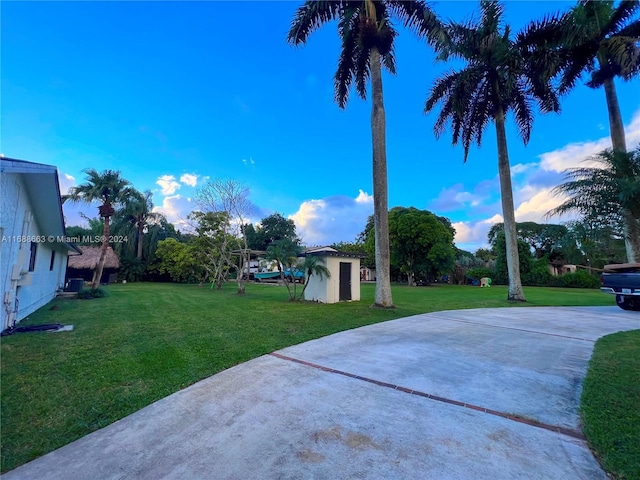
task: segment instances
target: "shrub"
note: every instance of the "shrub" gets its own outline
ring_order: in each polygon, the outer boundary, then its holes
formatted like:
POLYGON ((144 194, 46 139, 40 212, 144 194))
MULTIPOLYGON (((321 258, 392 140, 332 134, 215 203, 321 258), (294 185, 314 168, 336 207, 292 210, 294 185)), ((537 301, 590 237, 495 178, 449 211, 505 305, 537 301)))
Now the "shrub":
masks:
POLYGON ((98 288, 94 290, 90 289, 83 289, 79 292, 78 293, 78 298, 81 299, 86 299, 101 298, 106 296, 106 292, 101 288, 98 288))
POLYGON ((555 278, 553 286, 569 288, 600 288, 600 281, 598 277, 583 270, 579 270, 574 273, 569 273, 555 278))
POLYGON ((467 277, 477 280, 479 280, 484 277, 488 277, 492 278, 494 276, 493 271, 485 267, 478 267, 470 269, 466 272, 467 277))
POLYGON ((522 274, 522 281, 524 285, 533 286, 552 286, 554 281, 553 275, 549 272, 548 261, 546 257, 541 257, 543 258, 536 259, 531 262, 531 269, 529 272, 522 274))
POLYGON ((128 282, 135 282, 141 280, 145 271, 146 267, 145 263, 141 260, 135 257, 125 257, 120 259, 120 268, 118 276, 120 280, 125 280, 128 282))

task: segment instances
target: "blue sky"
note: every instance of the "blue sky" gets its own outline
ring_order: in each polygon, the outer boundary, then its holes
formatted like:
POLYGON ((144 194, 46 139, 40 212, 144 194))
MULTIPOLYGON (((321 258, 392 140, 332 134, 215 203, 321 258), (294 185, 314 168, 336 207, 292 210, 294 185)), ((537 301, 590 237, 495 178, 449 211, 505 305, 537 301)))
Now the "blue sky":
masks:
MULTIPOLYGON (((256 208, 254 222, 275 211, 293 219, 305 244, 314 245, 354 240, 373 211, 371 161, 370 104, 352 93, 346 110, 340 110, 333 99, 333 79, 340 49, 335 23, 314 33, 305 47, 291 47, 285 42, 290 22, 300 2, 18 2, 4 1, 1 5, 1 151, 5 156, 58 166, 63 191, 84 181, 83 168, 117 169, 140 190, 153 190, 155 205, 178 225, 194 207, 193 194, 207 179, 228 178, 248 184, 256 208)), ((449 131, 437 141, 432 132, 437 113, 423 115, 424 102, 435 78, 449 66, 434 62, 432 51, 401 26, 396 48, 397 76, 384 75, 389 186, 389 206, 413 206, 449 217, 457 228, 456 245, 472 251, 486 243, 486 231, 501 218, 494 125, 486 130, 481 148, 473 148, 465 165, 461 146, 453 147, 449 131)), ((549 191, 563 179, 560 173, 610 144, 604 92, 579 85, 563 99, 561 115, 537 115, 529 146, 524 147, 512 124, 507 131, 518 220, 544 221, 543 214, 559 202, 549 191)), ((629 148, 640 143, 640 79, 616 82, 629 148)), ((570 7, 574 2, 506 1, 506 20, 517 30, 532 19, 570 7)), ((461 21, 477 10, 477 1, 434 2, 435 11, 442 17, 461 21)), ((95 217, 96 210, 83 206, 66 209, 68 225, 78 224, 80 211, 95 217)))

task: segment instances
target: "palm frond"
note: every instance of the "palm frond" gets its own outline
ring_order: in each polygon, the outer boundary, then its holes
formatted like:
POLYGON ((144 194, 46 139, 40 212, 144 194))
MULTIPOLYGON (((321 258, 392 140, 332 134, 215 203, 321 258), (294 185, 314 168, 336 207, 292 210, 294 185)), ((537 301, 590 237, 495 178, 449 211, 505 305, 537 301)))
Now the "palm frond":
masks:
POLYGON ((294 16, 287 38, 288 43, 295 45, 306 43, 308 36, 326 23, 338 18, 345 2, 337 0, 331 1, 317 1, 309 0, 299 7, 294 16))
POLYGON ((512 107, 515 121, 524 144, 527 145, 529 141, 534 120, 532 111, 530 98, 526 92, 526 85, 522 84, 525 82, 518 82, 512 93, 513 101, 512 107))
POLYGON ((421 0, 416 0, 408 2, 401 0, 387 0, 388 7, 392 12, 394 17, 399 19, 406 28, 414 32, 418 37, 426 39, 427 43, 434 45, 446 41, 446 32, 442 23, 438 18, 433 9, 421 0))
MULTIPOLYGON (((603 33, 607 35, 617 35, 621 33, 620 31, 625 27, 628 21, 632 19, 635 14, 640 10, 640 3, 636 0, 623 0, 618 5, 610 11, 610 16, 607 23, 603 29, 603 33)), ((634 23, 638 23, 637 19, 634 23)))

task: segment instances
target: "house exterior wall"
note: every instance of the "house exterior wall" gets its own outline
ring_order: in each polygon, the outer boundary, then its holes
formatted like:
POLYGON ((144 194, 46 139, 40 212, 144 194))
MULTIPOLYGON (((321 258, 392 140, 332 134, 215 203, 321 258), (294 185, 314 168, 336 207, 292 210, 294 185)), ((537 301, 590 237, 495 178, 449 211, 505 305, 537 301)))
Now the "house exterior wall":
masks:
POLYGON ((330 278, 323 277, 321 280, 316 275, 311 277, 305 293, 305 300, 318 301, 324 303, 335 303, 339 302, 340 262, 351 263, 351 291, 352 301, 360 301, 360 258, 355 258, 332 256, 322 256, 321 258, 331 274, 330 278))
POLYGON ((57 290, 63 286, 68 251, 66 245, 46 240, 51 233, 43 231, 40 227, 25 185, 25 177, 21 174, 3 172, 0 176, 0 234, 2 240, 0 254, 0 282, 2 286, 2 314, 0 324, 0 331, 21 320, 54 298, 57 290), (31 252, 31 242, 17 241, 35 239, 37 244, 33 271, 29 271, 31 252), (55 254, 52 270, 50 269, 52 250, 55 254))

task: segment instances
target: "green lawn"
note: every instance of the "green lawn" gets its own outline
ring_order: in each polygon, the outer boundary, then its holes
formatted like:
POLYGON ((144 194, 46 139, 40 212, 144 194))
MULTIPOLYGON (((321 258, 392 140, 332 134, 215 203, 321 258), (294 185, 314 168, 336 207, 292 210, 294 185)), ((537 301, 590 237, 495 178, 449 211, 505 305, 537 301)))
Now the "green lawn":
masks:
MULTIPOLYGON (((395 286, 393 292, 396 310, 373 310, 374 284, 362 285, 362 301, 329 305, 301 302, 289 303, 285 288, 272 285, 248 285, 246 296, 236 296, 233 283, 219 291, 197 286, 146 283, 109 286, 107 298, 90 300, 56 300, 20 324, 61 323, 74 325, 73 332, 19 334, 2 338, 0 349, 2 387, 1 392, 1 471, 7 471, 111 423, 157 400, 226 368, 284 347, 344 330, 414 314, 451 309, 514 306, 506 300, 506 287, 484 288, 446 285, 427 287, 395 286)), ((524 290, 530 306, 591 305, 614 305, 614 299, 595 290, 537 288, 529 287, 524 290)))
POLYGON ((583 388, 581 407, 585 433, 593 450, 607 471, 616 479, 640 479, 640 329, 629 332, 621 332, 603 337, 596 343, 583 388))

